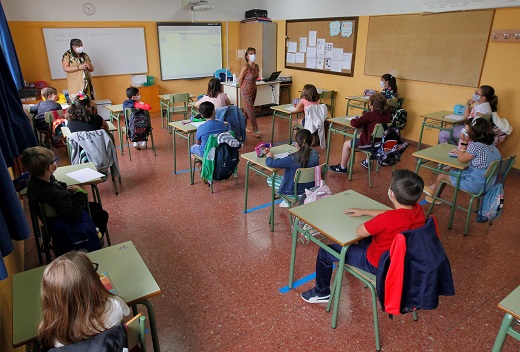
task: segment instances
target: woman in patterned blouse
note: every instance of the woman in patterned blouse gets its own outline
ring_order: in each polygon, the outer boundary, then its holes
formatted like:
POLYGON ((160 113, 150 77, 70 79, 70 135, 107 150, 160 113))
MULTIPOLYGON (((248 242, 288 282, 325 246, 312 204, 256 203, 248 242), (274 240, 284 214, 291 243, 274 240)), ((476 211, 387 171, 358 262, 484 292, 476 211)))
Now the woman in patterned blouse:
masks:
POLYGON ((95 70, 88 55, 83 52, 83 42, 79 39, 71 39, 70 44, 70 49, 65 52, 62 58, 62 63, 63 69, 67 74, 67 81, 70 100, 73 101, 78 92, 82 92, 94 101, 94 91, 91 80, 91 74, 89 74, 95 70))

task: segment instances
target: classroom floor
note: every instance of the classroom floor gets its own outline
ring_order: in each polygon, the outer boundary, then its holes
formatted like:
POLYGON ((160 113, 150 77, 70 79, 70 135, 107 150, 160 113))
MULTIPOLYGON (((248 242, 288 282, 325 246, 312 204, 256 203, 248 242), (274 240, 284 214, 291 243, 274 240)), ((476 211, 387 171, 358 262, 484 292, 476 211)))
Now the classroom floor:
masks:
MULTIPOLYGON (((301 292, 313 287, 313 280, 283 294, 279 290, 287 285, 291 250, 289 215, 287 209, 275 208, 275 232, 269 230, 269 191, 264 177, 250 176, 249 206, 253 211, 243 214, 245 161, 240 161, 238 186, 231 180, 215 183, 213 195, 196 173, 194 185, 190 185, 186 141, 178 141, 177 159, 179 174, 173 174, 172 137, 161 125, 159 118, 152 118, 157 155, 153 156, 152 150, 132 151, 132 162, 126 154, 119 157, 122 179, 122 192, 116 196, 110 182, 99 185, 104 207, 110 214, 109 227, 113 245, 130 240, 134 243, 162 290, 161 295, 151 298, 155 308, 162 351, 309 351, 327 348, 348 351, 373 351, 375 347, 370 292, 356 279, 345 273, 337 329, 330 328, 331 313, 327 313, 323 304, 307 304, 300 297, 301 292)), ((456 222, 450 231, 447 226, 449 208, 445 205, 435 206, 434 213, 439 221, 441 238, 451 263, 456 292, 453 297, 441 297, 439 307, 432 311, 419 311, 419 320, 415 323, 410 315, 395 316, 393 320, 379 310, 382 351, 490 351, 503 316, 496 304, 520 284, 520 237, 517 232, 520 224, 516 206, 520 197, 520 174, 513 172, 507 180, 505 214, 492 225, 471 223, 469 236, 463 236, 464 213, 456 211, 456 222)), ((361 167, 358 156, 352 181, 345 175, 327 173, 326 182, 334 193, 349 189, 353 189, 390 206, 387 197, 391 168, 382 168, 377 176, 373 171, 373 187, 368 189, 367 170, 361 167)), ((302 278, 314 273, 317 246, 312 243, 298 246, 295 279, 302 278)), ((258 118, 260 130, 267 134, 260 140, 250 134, 242 152, 251 151, 258 142, 270 140, 271 116, 258 118)), ((33 239, 26 241, 26 268, 38 266, 33 239)), ((411 155, 417 145, 410 145, 399 167, 415 170, 415 160, 411 155)), ((331 163, 339 162, 342 137, 333 135, 331 163)), ((277 121, 275 141, 287 141, 287 120, 277 121)), ((502 351, 520 351, 520 342, 508 337, 502 351)), ((429 185, 435 175, 421 170, 421 174, 429 185)), ((67 158, 62 147, 59 165, 66 165, 67 158)), ((325 163, 325 150, 320 150, 321 161, 325 163)))

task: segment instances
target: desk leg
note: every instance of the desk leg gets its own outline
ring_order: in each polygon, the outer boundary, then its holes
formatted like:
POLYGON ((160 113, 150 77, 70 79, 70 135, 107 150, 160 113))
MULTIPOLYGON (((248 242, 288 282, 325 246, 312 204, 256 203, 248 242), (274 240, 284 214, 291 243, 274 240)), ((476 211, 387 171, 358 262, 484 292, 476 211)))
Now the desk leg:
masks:
POLYGON ((330 150, 331 144, 331 137, 332 133, 331 133, 333 125, 332 122, 329 128, 327 140, 326 161, 326 168, 325 173, 328 169, 329 161, 330 150))
POLYGON ((288 138, 289 136, 288 140, 289 140, 288 144, 291 144, 292 142, 292 135, 293 131, 292 126, 292 120, 293 114, 290 114, 289 117, 289 133, 288 138))
POLYGON ((190 144, 190 135, 188 135, 188 156, 189 160, 190 176, 190 184, 193 185, 194 181, 194 174, 195 172, 193 163, 193 159, 191 155, 190 144))
POLYGON ((498 333, 496 339, 492 348, 492 352, 500 352, 503 346, 503 344, 508 333, 514 320, 513 316, 507 313, 506 313, 504 317, 498 333))
POLYGON ((273 111, 272 123, 271 138, 271 145, 273 145, 274 141, 274 130, 276 114, 276 111, 273 111))
POLYGON ((271 193, 271 198, 270 217, 270 222, 271 232, 274 232, 274 209, 275 189, 275 181, 276 171, 272 174, 271 178, 272 182, 271 193))
POLYGON ((336 296, 335 296, 333 312, 332 320, 331 325, 332 328, 336 328, 337 324, 337 319, 339 308, 343 275, 345 263, 346 253, 349 246, 344 246, 341 251, 340 255, 340 259, 338 265, 337 273, 336 274, 338 277, 335 289, 336 296))
POLYGON ((417 151, 421 150, 420 149, 421 144, 424 130, 426 119, 427 118, 423 118, 422 127, 421 125, 421 130, 419 138, 418 143, 417 151))
POLYGON ((245 180, 245 189, 244 208, 244 213, 247 213, 248 208, 247 210, 248 191, 249 173, 250 165, 251 161, 247 161, 246 165, 245 180))
POLYGON ((352 142, 351 154, 348 167, 349 171, 349 181, 353 180, 352 179, 353 170, 355 162, 356 149, 357 137, 357 130, 354 131, 354 138, 353 136, 351 144, 352 142))
MULTIPOLYGON (((121 120, 121 116, 120 114, 117 120, 118 122, 118 130, 119 140, 121 151, 121 155, 123 155, 124 148, 123 144, 122 135, 121 120)), ((126 133, 128 133, 127 131, 126 133)))
POLYGON ((419 172, 419 170, 423 160, 422 158, 418 158, 418 161, 416 166, 415 173, 418 174, 419 172))
POLYGON ((160 348, 158 335, 155 315, 153 306, 151 302, 146 299, 144 300, 136 303, 131 307, 134 315, 138 314, 136 304, 140 304, 144 305, 147 309, 149 322, 150 326, 150 332, 151 332, 153 348, 154 352, 160 352, 160 348))
POLYGON ((176 130, 174 127, 172 136, 173 140, 173 152, 174 174, 176 174, 176 137, 175 139, 176 134, 176 130))
POLYGON ((293 288, 294 275, 295 267, 296 254, 297 242, 298 233, 297 222, 300 220, 296 217, 294 217, 293 227, 292 232, 292 246, 291 255, 290 272, 288 285, 289 289, 293 288))
POLYGON ((346 112, 346 116, 350 116, 348 115, 349 109, 350 100, 351 99, 347 100, 346 112))
POLYGON ((462 171, 463 170, 459 170, 457 176, 456 184, 455 185, 454 192, 450 214, 450 219, 448 228, 451 229, 453 222, 454 215, 456 207, 457 207, 456 202, 457 200, 459 187, 460 183, 460 179, 462 171))

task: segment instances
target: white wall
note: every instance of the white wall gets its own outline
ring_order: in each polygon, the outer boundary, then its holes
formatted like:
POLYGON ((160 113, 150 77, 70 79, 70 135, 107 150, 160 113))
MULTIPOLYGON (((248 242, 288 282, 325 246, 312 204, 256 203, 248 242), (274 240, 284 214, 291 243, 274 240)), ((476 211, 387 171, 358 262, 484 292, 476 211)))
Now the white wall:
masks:
MULTIPOLYGON (((8 21, 133 21, 192 21, 192 11, 182 9, 182 0, 59 0, 2 0, 2 5, 8 21), (83 13, 82 6, 87 1, 95 5, 96 11, 94 15, 89 16, 83 13)), ((254 8, 259 8, 258 0, 208 0, 215 8, 210 11, 198 11, 193 13, 195 21, 237 21, 243 19, 245 11, 254 8)))

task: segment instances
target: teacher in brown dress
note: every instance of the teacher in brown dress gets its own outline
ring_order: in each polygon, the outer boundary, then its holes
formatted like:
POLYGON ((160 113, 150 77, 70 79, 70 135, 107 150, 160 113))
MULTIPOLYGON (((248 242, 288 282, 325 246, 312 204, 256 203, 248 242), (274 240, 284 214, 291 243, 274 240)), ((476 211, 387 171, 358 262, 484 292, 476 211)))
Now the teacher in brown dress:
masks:
POLYGON ((62 63, 63 69, 67 74, 67 81, 70 100, 73 101, 78 92, 82 92, 91 99, 95 99, 91 78, 91 74, 94 70, 94 67, 88 55, 83 52, 83 42, 79 39, 71 39, 70 44, 70 49, 65 52, 62 58, 62 63))
POLYGON ((255 63, 256 55, 256 48, 249 47, 245 53, 246 63, 242 66, 239 77, 239 85, 244 107, 244 113, 246 120, 246 131, 250 133, 254 131, 254 136, 258 138, 262 136, 258 128, 254 110, 254 105, 257 93, 257 89, 256 82, 259 76, 259 66, 255 63), (249 119, 253 130, 247 128, 247 122, 249 119))

